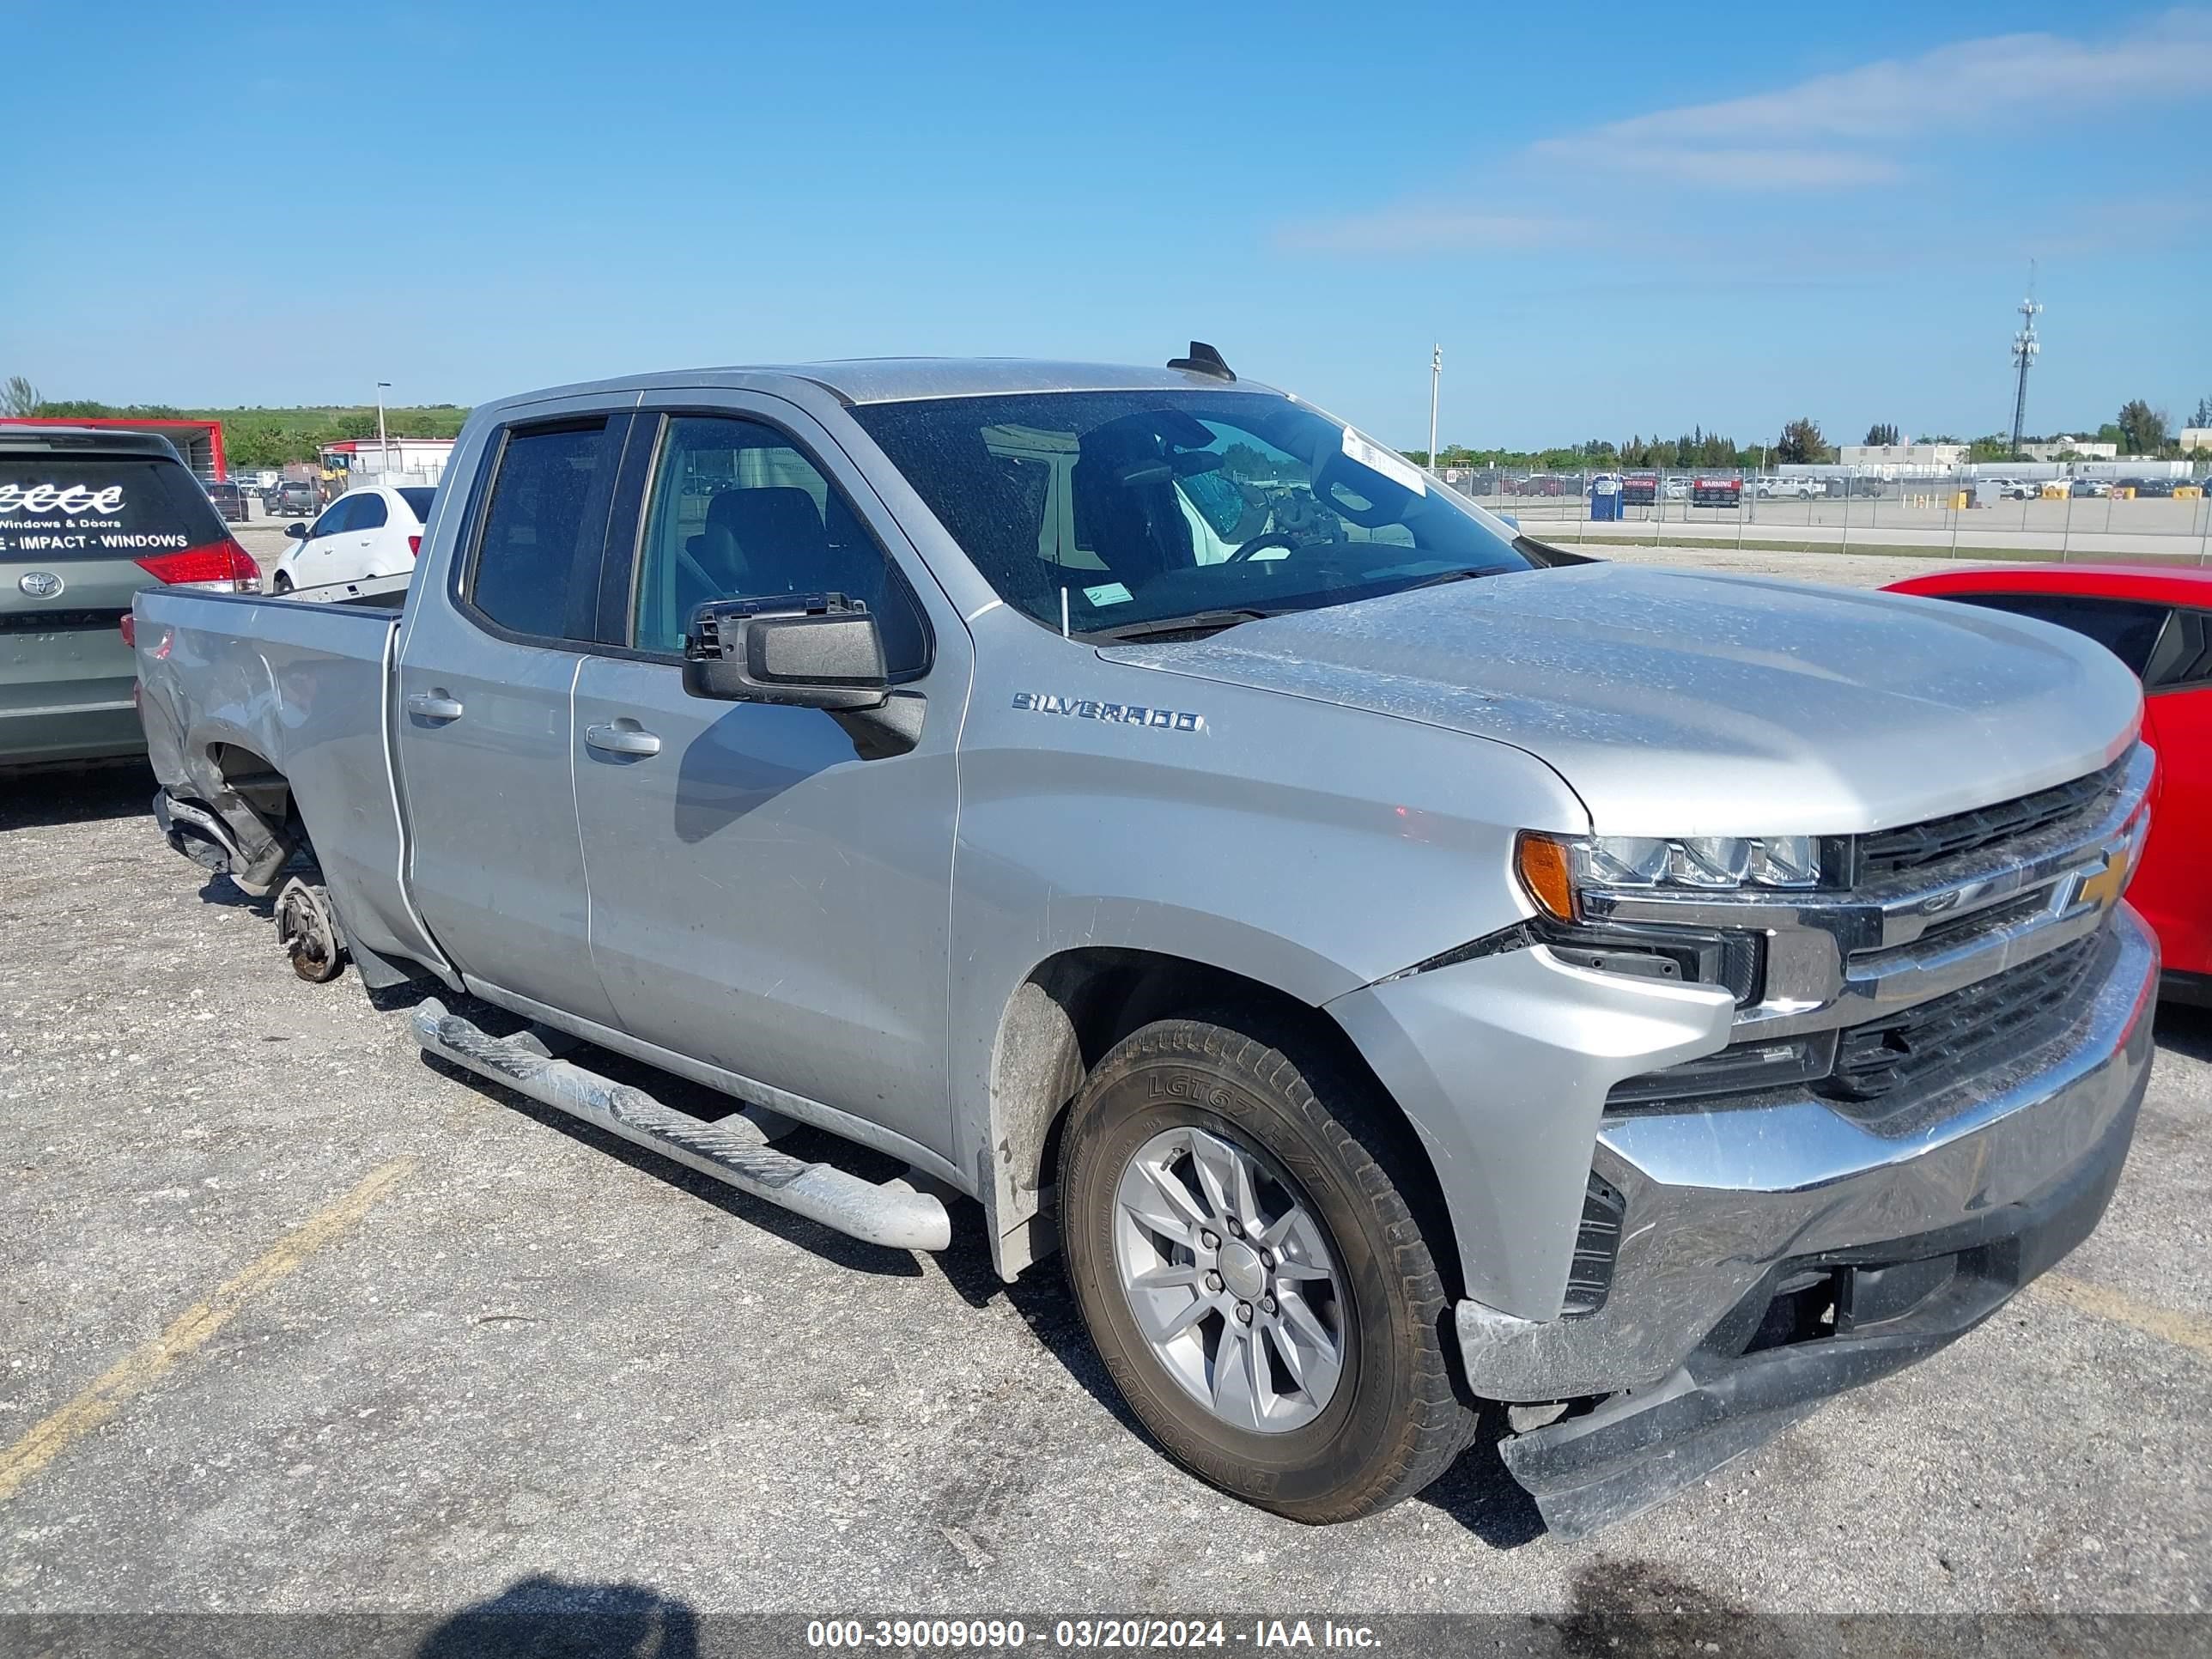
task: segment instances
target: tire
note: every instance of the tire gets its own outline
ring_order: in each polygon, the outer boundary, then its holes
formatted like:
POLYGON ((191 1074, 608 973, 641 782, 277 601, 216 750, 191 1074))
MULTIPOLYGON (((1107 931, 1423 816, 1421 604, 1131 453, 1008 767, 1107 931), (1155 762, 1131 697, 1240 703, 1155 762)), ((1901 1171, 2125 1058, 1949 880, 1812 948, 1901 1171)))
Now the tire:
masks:
POLYGON ((1471 1443, 1477 1420, 1455 1389, 1443 1339, 1450 1301, 1407 1194, 1419 1192, 1372 1085, 1261 1010, 1232 1009, 1145 1025, 1111 1049, 1078 1091, 1063 1137, 1057 1181, 1067 1278, 1097 1350, 1132 1411, 1173 1457, 1203 1480, 1259 1507, 1311 1524, 1351 1520, 1385 1508, 1426 1487, 1471 1443), (1290 1228, 1256 1279, 1250 1248, 1234 1255, 1224 1227, 1239 1207, 1267 1222, 1253 1240, 1290 1228), (1213 1202, 1224 1143, 1255 1172, 1247 1204, 1213 1202), (1141 1300, 1154 1334, 1190 1316, 1183 1297, 1215 1307, 1159 1347, 1139 1319, 1141 1300), (1182 1176, 1194 1211, 1180 1206, 1158 1177, 1182 1176), (1172 1289, 1130 1288, 1132 1279, 1177 1279, 1172 1289), (1310 1277, 1316 1261, 1329 1267, 1326 1285, 1310 1277), (1137 1208, 1170 1224, 1158 1232, 1137 1208), (1287 1363, 1296 1350, 1304 1381, 1287 1363))
POLYGON ((272 578, 272 592, 280 595, 290 593, 294 588, 294 584, 289 574, 280 570, 272 578))

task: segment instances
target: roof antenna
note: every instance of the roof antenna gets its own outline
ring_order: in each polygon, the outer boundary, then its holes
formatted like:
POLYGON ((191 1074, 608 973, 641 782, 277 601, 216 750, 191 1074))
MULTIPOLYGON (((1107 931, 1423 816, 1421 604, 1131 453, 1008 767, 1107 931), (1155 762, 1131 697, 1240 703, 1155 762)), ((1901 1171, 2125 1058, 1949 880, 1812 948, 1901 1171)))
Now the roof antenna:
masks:
POLYGON ((1210 344, 1194 340, 1189 343, 1188 356, 1170 360, 1167 365, 1170 368, 1203 374, 1227 381, 1235 381, 1237 378, 1218 349, 1210 344))

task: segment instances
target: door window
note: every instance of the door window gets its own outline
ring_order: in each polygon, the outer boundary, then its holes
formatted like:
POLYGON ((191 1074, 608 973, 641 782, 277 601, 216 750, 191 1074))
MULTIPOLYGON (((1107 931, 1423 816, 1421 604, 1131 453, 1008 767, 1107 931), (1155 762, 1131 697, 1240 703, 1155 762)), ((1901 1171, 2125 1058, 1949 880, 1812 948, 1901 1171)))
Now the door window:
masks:
POLYGON ((2108 649, 2139 677, 2142 676, 2170 611, 2167 606, 2140 602, 2047 593, 1981 593, 1955 596, 1966 603, 2051 623, 2094 640, 2108 649))
POLYGON ((345 527, 350 532, 364 532, 383 527, 388 520, 387 505, 380 495, 368 494, 354 498, 353 513, 345 527))
POLYGON ((678 416, 669 421, 651 491, 632 610, 635 648, 657 653, 680 653, 689 618, 698 605, 712 599, 835 592, 861 601, 878 620, 887 665, 893 678, 920 672, 927 664, 927 636, 919 608, 899 575, 841 492, 786 434, 762 423, 729 417, 678 416))
POLYGON ((611 471, 606 422, 599 419, 549 428, 514 429, 507 434, 501 452, 466 593, 469 605, 483 619, 514 634, 545 640, 584 640, 591 634, 586 618, 595 594, 598 566, 605 537, 608 473, 611 471))
POLYGON ((309 530, 307 537, 311 539, 342 533, 349 526, 354 501, 353 497, 342 497, 325 511, 315 521, 309 530))

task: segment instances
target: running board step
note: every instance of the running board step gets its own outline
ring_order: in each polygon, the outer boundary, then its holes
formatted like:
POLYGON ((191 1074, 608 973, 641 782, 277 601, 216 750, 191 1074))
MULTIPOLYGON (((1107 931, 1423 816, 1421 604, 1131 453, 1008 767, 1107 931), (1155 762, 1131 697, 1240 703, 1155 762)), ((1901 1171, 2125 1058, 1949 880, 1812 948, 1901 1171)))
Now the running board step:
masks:
POLYGON ((939 1197, 899 1186, 874 1184, 830 1164, 809 1163, 774 1149, 759 1127, 740 1114, 711 1124, 672 1109, 638 1088, 619 1084, 548 1054, 530 1036, 494 1039, 466 1018, 450 1013, 437 999, 427 999, 413 1012, 412 1033, 422 1048, 514 1089, 519 1092, 771 1203, 862 1241, 896 1249, 940 1251, 951 1244, 951 1217, 939 1197))

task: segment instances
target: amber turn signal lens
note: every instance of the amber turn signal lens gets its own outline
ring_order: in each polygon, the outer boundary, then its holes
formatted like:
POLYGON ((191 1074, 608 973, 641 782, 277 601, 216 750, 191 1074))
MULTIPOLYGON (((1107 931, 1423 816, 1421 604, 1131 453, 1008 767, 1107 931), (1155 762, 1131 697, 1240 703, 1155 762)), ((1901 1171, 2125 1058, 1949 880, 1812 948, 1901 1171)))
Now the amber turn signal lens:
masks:
POLYGON ((1517 839, 1516 855, 1516 868, 1521 882, 1538 908, 1556 920, 1571 922, 1576 917, 1569 851, 1561 842, 1546 836, 1524 831, 1517 839))

